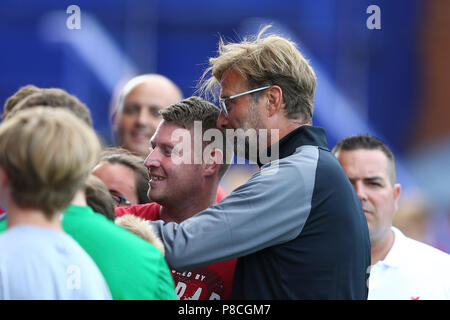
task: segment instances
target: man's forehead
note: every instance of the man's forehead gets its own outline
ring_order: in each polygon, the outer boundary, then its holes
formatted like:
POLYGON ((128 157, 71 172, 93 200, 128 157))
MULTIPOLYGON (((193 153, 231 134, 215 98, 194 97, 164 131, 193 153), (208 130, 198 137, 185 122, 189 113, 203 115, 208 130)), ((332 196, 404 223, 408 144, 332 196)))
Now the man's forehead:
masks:
POLYGON ((155 132, 150 141, 153 143, 170 145, 174 145, 180 142, 184 139, 191 137, 191 130, 185 128, 175 123, 163 120, 158 126, 155 132))
POLYGON ((229 69, 224 72, 220 81, 221 89, 221 97, 227 97, 240 92, 245 91, 247 83, 243 76, 237 71, 232 69, 229 69))
POLYGON ((377 177, 388 178, 388 159, 381 150, 376 150, 358 149, 356 150, 350 150, 340 151, 338 154, 338 159, 344 169, 348 175, 357 176, 360 178, 377 177))
MULTIPOLYGON (((130 175, 135 176, 135 171, 129 167, 121 163, 113 163, 106 161, 100 161, 100 162, 92 171, 93 174, 96 175, 96 172, 105 172, 109 174, 111 171, 115 171, 120 172, 120 175, 130 175)), ((113 175, 116 176, 118 175, 113 175)))
POLYGON ((178 101, 177 97, 166 89, 159 88, 156 86, 152 86, 146 83, 141 83, 135 87, 125 96, 124 101, 125 104, 129 104, 133 103, 145 105, 149 105, 156 106, 160 108, 163 108, 169 105, 178 101))

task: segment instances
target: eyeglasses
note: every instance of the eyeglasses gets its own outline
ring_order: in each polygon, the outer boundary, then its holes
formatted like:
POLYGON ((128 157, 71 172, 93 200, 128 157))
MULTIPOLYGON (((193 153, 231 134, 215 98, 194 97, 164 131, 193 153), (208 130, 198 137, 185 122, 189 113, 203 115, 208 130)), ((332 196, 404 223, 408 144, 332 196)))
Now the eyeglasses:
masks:
POLYGON ((229 100, 245 95, 250 94, 267 89, 272 86, 268 85, 270 86, 265 86, 260 88, 254 89, 241 93, 237 94, 224 98, 219 98, 219 104, 222 112, 223 111, 224 113, 226 118, 227 117, 228 119, 228 112, 226 104, 226 101, 229 100))
POLYGON ((115 194, 111 194, 112 197, 117 207, 118 206, 128 206, 133 204, 125 198, 122 197, 115 194))

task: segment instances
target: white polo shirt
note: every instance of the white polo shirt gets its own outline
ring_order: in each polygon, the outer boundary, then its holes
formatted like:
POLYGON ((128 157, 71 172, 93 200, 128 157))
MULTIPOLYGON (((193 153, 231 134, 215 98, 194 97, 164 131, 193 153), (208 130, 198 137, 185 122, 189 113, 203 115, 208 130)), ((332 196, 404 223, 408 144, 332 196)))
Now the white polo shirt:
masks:
POLYGON ((450 300, 450 255, 428 245, 406 237, 401 231, 394 227, 392 227, 394 234, 394 242, 392 247, 383 261, 378 262, 370 269, 369 288, 368 300, 450 300))

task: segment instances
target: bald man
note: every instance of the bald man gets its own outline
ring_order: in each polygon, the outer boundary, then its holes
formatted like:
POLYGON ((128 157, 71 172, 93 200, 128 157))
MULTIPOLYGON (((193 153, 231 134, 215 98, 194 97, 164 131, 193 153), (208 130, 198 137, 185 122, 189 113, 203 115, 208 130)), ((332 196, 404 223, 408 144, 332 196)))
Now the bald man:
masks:
POLYGON ((183 98, 182 92, 177 85, 167 78, 158 74, 144 74, 136 77, 130 80, 122 89, 116 109, 113 115, 113 128, 116 133, 119 145, 137 155, 145 157, 148 153, 150 145, 149 141, 156 130, 161 118, 159 111, 164 108, 179 101, 183 98))

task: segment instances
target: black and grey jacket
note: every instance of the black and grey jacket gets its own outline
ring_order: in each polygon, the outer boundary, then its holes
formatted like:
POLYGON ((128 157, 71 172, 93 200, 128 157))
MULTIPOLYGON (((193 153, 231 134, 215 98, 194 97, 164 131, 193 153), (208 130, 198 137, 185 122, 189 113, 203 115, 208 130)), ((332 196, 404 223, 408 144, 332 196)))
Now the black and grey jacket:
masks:
POLYGON ((238 257, 233 285, 233 299, 367 299, 368 289, 367 284, 370 261, 370 244, 367 223, 359 201, 352 186, 336 159, 328 149, 324 130, 320 127, 302 126, 288 134, 279 141, 279 159, 262 166, 261 170, 219 203, 178 224, 159 221, 151 223, 165 245, 167 261, 172 268, 179 270, 189 270, 212 263, 238 257))

